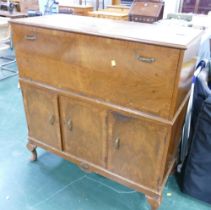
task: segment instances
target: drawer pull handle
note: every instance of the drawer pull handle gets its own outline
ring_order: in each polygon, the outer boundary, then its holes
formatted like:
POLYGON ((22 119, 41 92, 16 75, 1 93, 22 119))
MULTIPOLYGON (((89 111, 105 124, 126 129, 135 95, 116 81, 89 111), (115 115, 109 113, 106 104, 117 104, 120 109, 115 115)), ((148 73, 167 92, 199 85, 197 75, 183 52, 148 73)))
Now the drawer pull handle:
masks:
POLYGON ((156 61, 156 59, 154 58, 149 58, 141 56, 137 56, 136 58, 138 59, 136 60, 147 63, 152 63, 156 61))
POLYGON ((72 126, 73 128, 72 123, 71 117, 67 122, 67 126, 70 131, 72 131, 72 126))
POLYGON ((49 119, 49 123, 50 125, 54 125, 55 121, 55 116, 53 114, 49 119))
POLYGON ((33 41, 37 39, 36 35, 32 34, 28 35, 25 35, 25 39, 31 41, 33 41))
POLYGON ((116 138, 114 142, 114 147, 117 151, 120 147, 120 138, 116 138))

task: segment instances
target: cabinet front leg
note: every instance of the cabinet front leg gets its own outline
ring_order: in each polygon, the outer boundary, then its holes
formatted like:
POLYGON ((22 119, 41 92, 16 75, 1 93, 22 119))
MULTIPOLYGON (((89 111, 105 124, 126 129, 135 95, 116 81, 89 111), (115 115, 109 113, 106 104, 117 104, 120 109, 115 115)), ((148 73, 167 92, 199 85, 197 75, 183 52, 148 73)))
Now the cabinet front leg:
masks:
POLYGON ((29 143, 27 144, 27 148, 30 152, 31 150, 32 155, 30 159, 32 161, 36 161, 37 159, 37 151, 36 150, 37 146, 31 143, 29 143))
POLYGON ((151 210, 157 210, 159 207, 161 203, 162 198, 163 197, 158 195, 156 196, 149 196, 147 195, 145 196, 147 200, 151 207, 151 210))

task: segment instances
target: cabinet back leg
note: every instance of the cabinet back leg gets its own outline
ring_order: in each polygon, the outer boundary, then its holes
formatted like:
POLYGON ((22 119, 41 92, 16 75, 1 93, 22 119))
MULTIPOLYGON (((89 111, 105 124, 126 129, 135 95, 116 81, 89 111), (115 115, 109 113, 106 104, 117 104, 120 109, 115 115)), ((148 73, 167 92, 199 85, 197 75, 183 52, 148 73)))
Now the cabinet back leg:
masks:
POLYGON ((32 161, 36 161, 37 159, 37 151, 36 150, 37 146, 31 143, 27 143, 27 148, 30 152, 31 150, 32 155, 30 159, 32 161))

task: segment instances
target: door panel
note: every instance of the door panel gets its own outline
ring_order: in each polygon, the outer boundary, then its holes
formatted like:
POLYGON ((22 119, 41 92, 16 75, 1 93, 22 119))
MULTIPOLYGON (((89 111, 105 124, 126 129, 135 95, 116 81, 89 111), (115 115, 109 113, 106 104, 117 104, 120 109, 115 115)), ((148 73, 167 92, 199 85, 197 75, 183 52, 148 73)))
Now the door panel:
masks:
POLYGON ((62 122, 63 140, 63 144, 65 152, 69 153, 75 156, 92 163, 99 165, 104 165, 105 159, 105 147, 106 129, 105 118, 106 114, 104 110, 90 104, 84 103, 75 99, 70 98, 66 97, 60 97, 61 114, 62 122))
POLYGON ((21 85, 23 93, 24 99, 25 108, 27 116, 27 120, 29 131, 29 136, 35 138, 36 140, 58 149, 61 149, 61 141, 59 121, 58 108, 58 99, 57 94, 46 90, 33 87, 22 83, 21 85))
POLYGON ((153 123, 150 121, 138 119, 128 116, 121 115, 114 112, 109 114, 109 135, 108 158, 108 169, 117 174, 128 179, 137 183, 141 183, 145 186, 150 187, 156 187, 157 185, 156 175, 162 157, 165 139, 167 133, 167 129, 163 126, 159 124, 153 123))

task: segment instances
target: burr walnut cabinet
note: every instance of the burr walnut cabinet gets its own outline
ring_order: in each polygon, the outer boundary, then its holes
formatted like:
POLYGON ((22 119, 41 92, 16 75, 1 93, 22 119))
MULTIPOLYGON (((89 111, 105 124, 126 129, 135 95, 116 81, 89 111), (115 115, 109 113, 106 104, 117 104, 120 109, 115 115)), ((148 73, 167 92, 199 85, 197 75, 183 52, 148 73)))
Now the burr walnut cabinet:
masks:
POLYGON ((36 148, 38 146, 55 153, 89 171, 95 172, 125 185, 145 194, 153 210, 159 207, 162 195, 162 190, 175 162, 191 81, 191 77, 194 70, 201 32, 195 29, 158 25, 160 24, 150 25, 145 24, 68 15, 54 15, 21 19, 11 21, 13 37, 19 71, 20 80, 28 126, 28 149, 33 153, 32 160, 37 159, 36 148))

